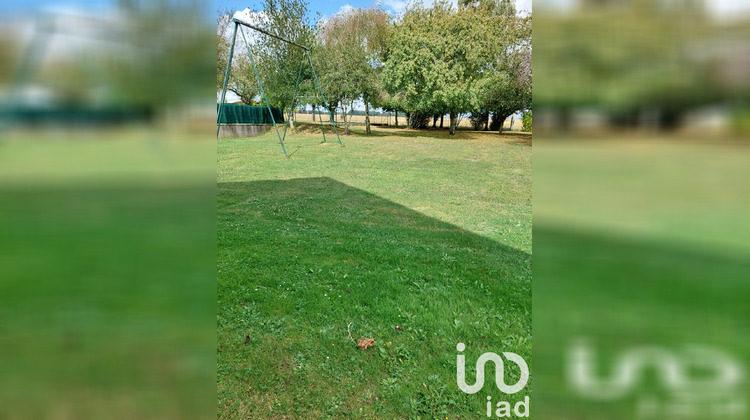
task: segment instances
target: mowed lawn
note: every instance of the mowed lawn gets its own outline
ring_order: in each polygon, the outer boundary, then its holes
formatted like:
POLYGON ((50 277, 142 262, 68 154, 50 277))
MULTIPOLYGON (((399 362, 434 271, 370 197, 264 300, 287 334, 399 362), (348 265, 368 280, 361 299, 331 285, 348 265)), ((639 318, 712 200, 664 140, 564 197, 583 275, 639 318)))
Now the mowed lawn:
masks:
MULTIPOLYGON (((305 125, 286 141, 290 158, 284 158, 274 132, 256 138, 218 140, 218 418, 431 418, 486 418, 486 398, 516 402, 530 395, 532 380, 520 393, 505 397, 495 388, 491 368, 483 391, 469 397, 456 386, 456 343, 465 342, 469 383, 473 382, 475 359, 484 352, 514 351, 525 358, 531 369, 531 136, 526 134, 504 134, 461 131, 451 138, 446 131, 377 129, 367 137, 358 128, 339 146, 331 132, 323 145, 320 131, 305 125), (353 342, 364 336, 375 340, 375 347, 360 351, 353 342)), ((519 373, 516 365, 506 362, 506 383, 515 384, 519 373)))
POLYGON ((706 373, 724 368, 717 360, 730 360, 744 372, 750 359, 750 337, 748 333, 750 282, 750 218, 750 159, 746 142, 720 136, 652 135, 612 135, 599 139, 549 138, 537 141, 535 153, 534 308, 543 308, 534 315, 536 373, 534 395, 538 418, 581 420, 651 418, 745 419, 748 413, 730 411, 735 407, 743 407, 747 397, 744 379, 737 388, 732 381, 704 388, 706 373), (584 338, 598 361, 598 378, 609 380, 624 355, 637 349, 656 348, 674 356, 683 365, 697 366, 688 349, 707 349, 722 355, 726 359, 701 356, 701 363, 707 360, 706 369, 683 368, 688 378, 679 392, 663 378, 664 362, 636 376, 636 384, 624 399, 594 400, 569 384, 565 355, 584 338), (640 412, 646 401, 655 401, 647 415, 640 412))

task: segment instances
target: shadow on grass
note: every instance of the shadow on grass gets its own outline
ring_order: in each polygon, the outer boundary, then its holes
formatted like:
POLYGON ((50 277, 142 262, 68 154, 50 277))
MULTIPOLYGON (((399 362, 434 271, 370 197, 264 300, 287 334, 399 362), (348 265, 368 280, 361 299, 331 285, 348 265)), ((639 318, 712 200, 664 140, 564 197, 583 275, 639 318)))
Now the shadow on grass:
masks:
MULTIPOLYGON (((219 418, 313 418, 330 416, 336 418, 472 417, 483 411, 486 395, 465 395, 457 388, 455 374, 456 343, 465 342, 470 359, 486 351, 512 350, 531 360, 530 255, 329 178, 307 178, 276 181, 218 184, 218 364, 219 418), (361 352, 351 343, 361 336, 373 337, 377 347, 361 352)), ((527 388, 510 398, 520 400, 530 393, 527 388)))
MULTIPOLYGON (((637 401, 656 401, 654 418, 669 418, 665 411, 678 402, 687 410, 706 414, 706 418, 746 418, 715 413, 731 401, 732 390, 722 388, 720 395, 701 393, 702 399, 682 401, 675 389, 660 376, 661 368, 669 368, 663 360, 648 360, 657 368, 650 374, 640 375, 625 397, 606 401, 585 398, 566 382, 566 368, 563 364, 573 343, 585 338, 592 347, 592 357, 606 362, 596 368, 600 379, 611 378, 617 358, 636 348, 657 347, 676 356, 682 364, 696 363, 685 352, 687 346, 698 345, 727 354, 736 360, 747 361, 750 351, 746 320, 750 319, 750 307, 746 304, 750 291, 750 264, 747 259, 715 252, 683 249, 679 244, 656 243, 613 235, 594 234, 553 226, 534 226, 534 273, 533 306, 543 309, 534 313, 535 402, 537 418, 616 419, 637 418, 637 401)), ((708 362, 700 369, 686 368, 686 381, 697 381, 701 374, 721 368, 708 362)), ((671 418, 697 418, 702 416, 684 416, 671 418)))
POLYGON ((211 383, 215 375, 213 258, 215 254, 214 190, 211 185, 173 186, 161 181, 155 187, 115 183, 98 185, 0 185, 0 264, 3 278, 0 284, 0 418, 46 418, 52 413, 68 413, 74 418, 136 418, 193 419, 206 418, 216 410, 211 383))

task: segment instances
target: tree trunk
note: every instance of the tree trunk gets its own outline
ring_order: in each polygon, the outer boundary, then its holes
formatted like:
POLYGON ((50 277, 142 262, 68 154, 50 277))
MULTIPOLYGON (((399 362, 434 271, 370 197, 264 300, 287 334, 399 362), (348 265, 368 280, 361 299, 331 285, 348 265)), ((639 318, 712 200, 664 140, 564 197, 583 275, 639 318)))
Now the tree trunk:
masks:
POLYGON ((511 115, 511 119, 510 126, 509 130, 512 131, 513 131, 514 119, 514 115, 511 115))
POLYGON ((457 125, 457 113, 453 111, 452 110, 449 114, 450 120, 450 135, 455 135, 455 133, 457 125))
POLYGON ((369 103, 365 101, 365 108, 366 116, 365 120, 366 128, 366 134, 371 134, 370 123, 369 104, 369 103))
POLYGON ((495 115, 496 117, 500 122, 498 130, 498 134, 502 134, 504 123, 508 116, 506 115, 501 115, 500 113, 496 113, 495 115))
POLYGON ((572 119, 571 112, 566 106, 558 110, 558 130, 565 132, 570 131, 572 123, 572 119))
MULTIPOLYGON (((353 119, 353 104, 354 100, 353 98, 350 102, 350 108, 349 121, 349 125, 350 125, 353 119)), ((349 133, 348 127, 347 126, 347 136, 349 133)))
MULTIPOLYGON (((337 112, 337 108, 339 107, 339 102, 337 102, 333 104, 328 105, 331 107, 328 111, 329 111, 329 118, 333 118, 333 124, 336 124, 338 120, 339 116, 337 112)), ((343 109, 343 103, 341 106, 342 106, 343 109)))
POLYGON ((398 110, 396 110, 395 113, 395 127, 398 128, 398 110))
POLYGON ((445 115, 441 115, 440 118, 440 127, 441 129, 445 126, 443 124, 444 116, 445 115))
POLYGON ((485 121, 484 127, 484 131, 489 131, 489 115, 488 115, 486 120, 485 121))
POLYGON ((352 99, 350 102, 350 113, 349 118, 346 118, 346 111, 344 108, 345 128, 345 135, 349 135, 350 134, 349 129, 350 124, 353 114, 353 104, 354 100, 352 99))
POLYGON ((436 113, 433 117, 433 122, 432 127, 433 129, 436 128, 436 127, 438 116, 436 113))
POLYGON ((314 124, 315 120, 315 116, 316 110, 314 105, 312 108, 312 121, 314 124))
POLYGON ((289 115, 289 126, 291 130, 294 130, 294 108, 290 108, 289 115))

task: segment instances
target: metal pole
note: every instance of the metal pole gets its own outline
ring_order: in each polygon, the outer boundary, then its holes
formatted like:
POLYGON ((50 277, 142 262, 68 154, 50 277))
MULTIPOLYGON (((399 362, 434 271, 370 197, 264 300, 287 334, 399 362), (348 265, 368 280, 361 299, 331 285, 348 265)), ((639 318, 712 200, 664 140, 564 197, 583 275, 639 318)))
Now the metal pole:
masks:
POLYGON ((234 48, 235 44, 238 25, 235 23, 233 34, 232 43, 230 49, 227 66, 224 79, 221 100, 219 107, 219 110, 217 118, 217 138, 218 138, 220 129, 221 121, 223 114, 223 108, 225 100, 227 88, 234 48))
MULTIPOLYGON (((320 125, 321 130, 323 137, 323 143, 327 143, 323 125, 321 116, 319 114, 319 118, 318 118, 320 125)), ((313 106, 313 114, 314 116, 315 107, 317 107, 317 103, 315 103, 313 106)), ((316 102, 317 100, 318 98, 316 93, 316 102)))
POLYGON ((330 120, 336 133, 339 142, 343 147, 343 144, 341 140, 334 121, 333 122, 333 117, 331 112, 328 106, 321 88, 308 51, 306 52, 307 58, 312 70, 315 80, 317 86, 324 103, 325 108, 328 110, 330 120))
POLYGON ((305 51, 309 51, 309 48, 279 36, 270 33, 262 29, 247 23, 239 20, 233 17, 233 22, 249 27, 251 29, 255 30, 264 34, 280 40, 289 43, 305 50, 305 51))
MULTIPOLYGON (((254 62, 253 56, 250 49, 248 44, 243 30, 241 29, 241 33, 246 45, 256 77, 264 99, 267 105, 272 121, 283 151, 286 158, 287 157, 287 153, 283 142, 277 126, 268 100, 266 95, 258 72, 254 62)), ((234 20, 238 23, 239 21, 234 20)))

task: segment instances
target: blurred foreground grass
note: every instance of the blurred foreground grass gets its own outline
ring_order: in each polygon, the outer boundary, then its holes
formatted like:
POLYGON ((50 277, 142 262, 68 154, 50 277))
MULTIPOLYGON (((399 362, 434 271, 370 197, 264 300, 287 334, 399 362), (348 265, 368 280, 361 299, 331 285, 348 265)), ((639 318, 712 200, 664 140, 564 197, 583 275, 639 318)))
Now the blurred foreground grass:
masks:
POLYGON ((0 142, 0 265, 4 268, 0 286, 0 418, 109 418, 113 419, 152 418, 171 419, 204 418, 214 411, 215 325, 212 320, 215 309, 215 149, 211 137, 164 132, 146 127, 79 131, 47 131, 5 132, 0 142))
POLYGON ((750 254, 748 210, 750 206, 750 155, 744 142, 717 140, 651 135, 615 135, 599 140, 574 140, 570 137, 537 139, 534 178, 534 315, 535 407, 541 418, 572 419, 704 419, 743 419, 748 414, 746 373, 750 355, 747 323, 750 314, 746 300, 750 293, 750 254), (591 367, 588 377, 599 384, 598 390, 614 387, 625 355, 645 354, 644 349, 659 349, 641 357, 641 365, 632 372, 634 380, 624 386, 622 394, 612 398, 598 398, 575 378, 571 356, 582 342, 592 351, 584 359, 591 367), (689 346, 700 346, 723 358, 691 357, 689 346), (739 381, 722 382, 721 369, 740 374, 739 381), (679 377, 664 374, 674 367, 679 377))

